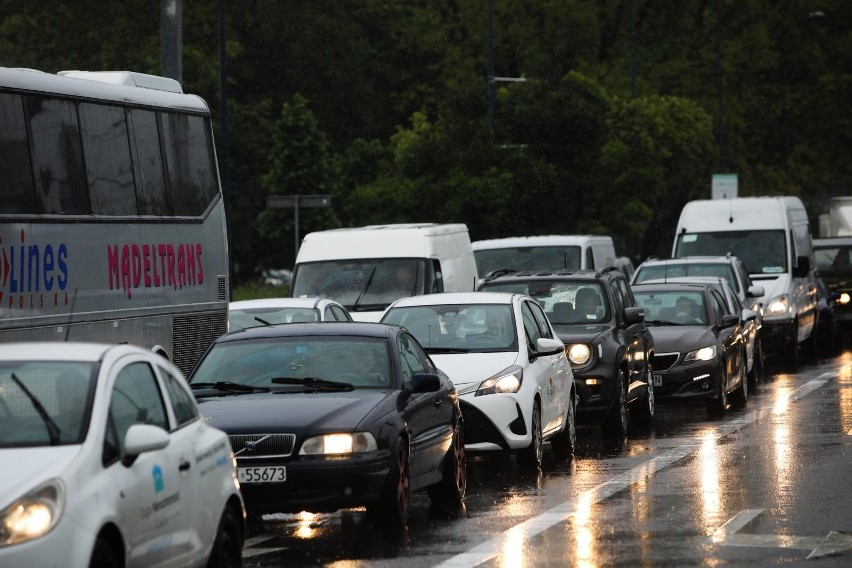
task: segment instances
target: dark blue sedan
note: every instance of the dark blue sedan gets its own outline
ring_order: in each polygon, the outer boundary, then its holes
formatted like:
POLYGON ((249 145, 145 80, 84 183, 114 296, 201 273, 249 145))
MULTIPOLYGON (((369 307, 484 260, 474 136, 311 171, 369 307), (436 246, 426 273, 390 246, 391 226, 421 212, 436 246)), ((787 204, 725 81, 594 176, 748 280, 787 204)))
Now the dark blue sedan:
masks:
POLYGON ((410 491, 425 489, 433 501, 455 505, 463 499, 467 484, 462 420, 456 389, 448 377, 438 370, 414 338, 402 327, 373 323, 331 323, 327 322, 268 326, 232 332, 214 341, 188 379, 207 421, 228 433, 237 462, 237 472, 249 514, 331 511, 365 505, 369 516, 379 523, 402 524, 407 520, 410 491))

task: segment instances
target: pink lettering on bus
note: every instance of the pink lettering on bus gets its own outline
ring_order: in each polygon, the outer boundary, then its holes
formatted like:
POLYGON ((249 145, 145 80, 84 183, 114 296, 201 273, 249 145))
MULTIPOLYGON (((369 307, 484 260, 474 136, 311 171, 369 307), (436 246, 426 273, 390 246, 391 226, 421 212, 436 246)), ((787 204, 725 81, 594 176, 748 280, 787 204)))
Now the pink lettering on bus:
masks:
MULTIPOLYGON (((180 290, 187 286, 197 286, 203 284, 204 278, 202 256, 203 248, 201 243, 140 243, 107 244, 107 278, 110 291, 120 289, 131 300, 133 291, 140 288, 148 288, 171 287, 176 290, 180 290)), ((54 252, 50 250, 44 252, 44 265, 46 271, 52 269, 54 252)), ((60 261, 64 271, 64 253, 60 261)), ((64 274, 59 274, 60 278, 64 281, 64 274)), ((45 279, 46 288, 51 288, 45 279)))

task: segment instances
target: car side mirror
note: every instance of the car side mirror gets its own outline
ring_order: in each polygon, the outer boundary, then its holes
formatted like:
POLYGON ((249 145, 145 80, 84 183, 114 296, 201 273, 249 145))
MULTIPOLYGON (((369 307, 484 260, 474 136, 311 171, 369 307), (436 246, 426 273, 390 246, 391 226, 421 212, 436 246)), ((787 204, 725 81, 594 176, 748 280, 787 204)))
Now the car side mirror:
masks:
POLYGON ((565 350, 565 345, 561 340, 548 338, 538 338, 536 341, 536 355, 540 356, 547 355, 553 355, 565 350))
POLYGON ((633 324, 642 323, 645 318, 645 313, 644 308, 640 307, 626 307, 624 311, 623 315, 625 323, 629 324, 633 324))
POLYGON ((419 373, 413 376, 410 381, 408 390, 412 393, 436 392, 440 390, 440 379, 437 374, 419 373))
POLYGON ((750 309, 746 308, 742 310, 742 320, 745 321, 753 320, 757 317, 757 313, 750 309))
POLYGON ((808 256, 797 256, 796 259, 796 263, 793 269, 792 273, 793 277, 799 278, 807 276, 810 270, 810 260, 808 256))
POLYGON ((732 314, 726 314, 722 316, 722 323, 721 328, 725 328, 733 326, 740 322, 740 317, 736 315, 732 314))
POLYGON ((146 424, 133 424, 128 429, 125 435, 124 442, 124 456, 121 462, 127 467, 131 466, 139 455, 143 453, 159 450, 167 447, 170 442, 170 436, 168 432, 162 428, 158 426, 146 424))
POLYGON ((761 297, 765 295, 765 290, 762 286, 758 285, 753 285, 749 287, 747 292, 747 296, 752 297, 761 297))

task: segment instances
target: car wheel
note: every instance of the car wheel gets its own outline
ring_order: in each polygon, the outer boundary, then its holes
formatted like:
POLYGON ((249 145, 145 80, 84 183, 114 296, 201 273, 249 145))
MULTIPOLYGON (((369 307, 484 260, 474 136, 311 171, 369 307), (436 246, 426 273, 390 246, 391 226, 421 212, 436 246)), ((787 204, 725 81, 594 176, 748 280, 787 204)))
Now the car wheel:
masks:
POLYGON ((614 390, 614 398, 613 403, 603 425, 604 434, 612 440, 620 440, 626 437, 629 431, 629 415, 626 400, 626 382, 620 374, 617 377, 617 384, 614 390))
POLYGON ((712 417, 722 417, 726 411, 728 406, 727 389, 727 373, 724 362, 721 367, 719 384, 717 386, 717 397, 706 402, 706 407, 708 414, 712 417))
POLYGON ((763 381, 764 367, 763 354, 761 341, 758 339, 755 344, 752 369, 747 375, 748 387, 751 391, 755 391, 758 383, 763 381))
POLYGON ((109 541, 102 537, 98 537, 95 544, 89 566, 91 568, 118 568, 123 565, 119 560, 115 550, 109 541))
POLYGON ((465 495, 466 489, 466 460, 464 442, 464 428, 462 419, 458 418, 454 429, 452 443, 448 453, 444 457, 442 468, 442 478, 440 482, 427 488, 427 492, 431 501, 437 504, 446 504, 455 505, 461 503, 465 495))
POLYGON ((517 454, 516 458, 519 466, 529 469, 537 469, 541 466, 543 454, 543 443, 541 419, 541 410, 539 401, 536 399, 534 403, 530 428, 531 434, 531 442, 529 447, 517 454))
POLYGON ((569 398, 568 405, 568 409, 566 413, 566 423, 563 431, 551 438, 551 445, 554 451, 562 459, 571 458, 576 447, 576 425, 575 421, 576 411, 576 398, 572 391, 569 398))
POLYGON ((745 374, 745 355, 743 351, 743 361, 740 367, 740 385, 731 395, 731 400, 732 406, 739 408, 743 408, 747 405, 749 382, 745 374))
POLYGON ((398 438, 393 456, 393 462, 383 491, 378 500, 368 506, 367 511, 372 523, 390 526, 403 526, 407 521, 410 497, 410 451, 407 442, 402 438, 398 438))
POLYGON ((655 396, 650 365, 646 373, 647 383, 647 392, 640 400, 636 401, 630 411, 630 417, 634 424, 640 427, 645 428, 650 427, 653 423, 655 415, 655 396))
POLYGON ((219 523, 216 536, 211 554, 207 564, 207 568, 238 568, 242 566, 242 554, 243 542, 242 533, 238 519, 232 508, 226 506, 219 523))

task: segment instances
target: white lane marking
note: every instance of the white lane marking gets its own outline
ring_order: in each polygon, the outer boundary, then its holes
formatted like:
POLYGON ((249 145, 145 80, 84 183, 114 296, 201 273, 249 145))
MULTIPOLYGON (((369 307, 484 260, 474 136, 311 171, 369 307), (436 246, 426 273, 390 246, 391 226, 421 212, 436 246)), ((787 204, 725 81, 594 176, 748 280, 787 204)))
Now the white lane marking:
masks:
MULTIPOLYGON (((467 551, 450 558, 436 566, 440 568, 466 568, 479 565, 499 555, 509 539, 513 542, 526 541, 573 516, 576 512, 575 502, 582 501, 586 506, 596 504, 690 455, 703 445, 698 442, 688 442, 629 470, 603 483, 580 494, 577 499, 563 503, 536 517, 531 518, 476 546, 467 551)), ((787 404, 783 405, 766 405, 719 426, 714 436, 718 440, 768 415, 786 413, 787 404)), ((836 372, 827 372, 804 384, 789 395, 785 402, 790 403, 798 400, 823 386, 827 381, 836 376, 836 372)))

